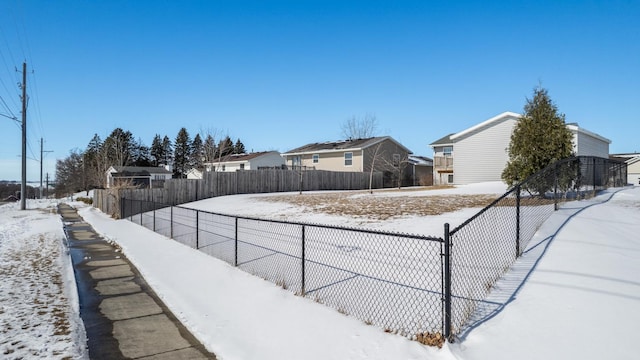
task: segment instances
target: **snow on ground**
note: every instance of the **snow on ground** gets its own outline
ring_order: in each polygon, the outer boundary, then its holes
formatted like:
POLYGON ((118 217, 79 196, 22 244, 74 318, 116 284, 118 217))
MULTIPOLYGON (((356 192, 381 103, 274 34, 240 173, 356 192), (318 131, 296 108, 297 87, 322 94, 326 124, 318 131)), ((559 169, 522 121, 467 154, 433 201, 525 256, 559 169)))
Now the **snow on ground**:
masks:
POLYGON ((0 359, 50 359, 85 358, 85 341, 84 328, 79 316, 77 294, 71 263, 64 244, 64 234, 60 217, 55 214, 55 202, 44 201, 40 202, 30 200, 27 205, 30 210, 20 211, 17 203, 7 204, 0 207, 0 359))
MULTIPOLYGON (((369 229, 399 232, 431 236, 442 237, 444 232, 444 224, 448 221, 453 228, 478 212, 481 208, 468 208, 440 215, 424 217, 411 215, 379 221, 357 217, 348 217, 314 212, 304 207, 295 205, 264 200, 270 198, 283 196, 283 193, 271 193, 267 194, 250 194, 219 197, 207 199, 183 205, 190 208, 232 215, 283 220, 295 222, 313 223, 338 226, 363 227, 369 229)), ((506 192, 507 188, 503 182, 488 182, 484 183, 458 186, 449 188, 417 190, 410 188, 399 190, 393 189, 389 190, 377 191, 372 194, 360 191, 354 193, 353 197, 372 196, 378 198, 401 197, 418 197, 452 195, 471 195, 484 194, 495 195, 496 198, 506 192)), ((303 196, 307 194, 322 194, 322 192, 304 192, 303 196)))
MULTIPOLYGON (((453 344, 447 344, 441 349, 427 347, 368 325, 309 299, 299 297, 273 284, 240 271, 220 261, 124 220, 113 220, 92 207, 82 207, 80 214, 106 237, 118 243, 163 300, 196 336, 221 359, 537 359, 635 359, 640 357, 635 345, 635 330, 640 320, 640 283, 637 278, 640 268, 640 187, 611 191, 591 200, 567 203, 546 222, 507 276, 496 285, 488 300, 500 306, 483 316, 453 344)), ((0 255, 2 260, 22 243, 38 244, 41 232, 45 239, 59 239, 61 224, 45 226, 47 215, 37 211, 19 212, 2 206, 0 210, 0 255), (18 231, 17 221, 30 230, 18 231)), ((216 212, 261 217, 284 213, 295 221, 323 222, 325 217, 303 212, 281 203, 256 201, 255 195, 240 195, 202 201, 191 205, 216 212)), ((389 230, 397 230, 398 224, 416 229, 442 229, 442 221, 455 222, 458 215, 463 221, 467 216, 467 209, 459 213, 437 216, 438 220, 418 218, 400 219, 373 225, 389 230)), ((7 304, 4 296, 12 290, 5 286, 2 291, 0 320, 15 323, 21 318, 18 312, 7 313, 7 307, 21 305, 15 300, 7 304)), ((52 348, 58 345, 54 336, 46 340, 28 340, 33 348, 52 348)), ((66 337, 65 348, 72 357, 80 356, 77 338, 66 337)), ((341 224, 358 226, 357 220, 328 218, 341 224)), ((23 339, 21 332, 12 332, 8 338, 23 339)), ((484 193, 487 186, 479 186, 470 193, 484 193)), ((32 259, 38 252, 27 252, 32 259)), ((420 193, 408 191, 408 197, 420 193)), ((44 290, 44 285, 33 286, 44 290)))

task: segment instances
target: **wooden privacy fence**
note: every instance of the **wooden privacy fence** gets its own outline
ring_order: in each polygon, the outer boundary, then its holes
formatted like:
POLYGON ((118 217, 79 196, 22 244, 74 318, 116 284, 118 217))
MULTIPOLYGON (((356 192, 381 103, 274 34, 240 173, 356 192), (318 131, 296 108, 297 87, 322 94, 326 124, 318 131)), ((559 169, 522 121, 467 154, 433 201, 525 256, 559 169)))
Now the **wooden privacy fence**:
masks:
MULTIPOLYGON (((206 172, 203 179, 194 180, 190 179, 173 179, 165 181, 163 189, 140 189, 118 188, 99 190, 94 190, 94 207, 116 218, 120 218, 120 199, 124 198, 174 205, 178 205, 203 199, 226 195, 281 192, 332 190, 363 190, 369 188, 370 174, 361 172, 338 172, 317 170, 309 171, 281 170, 248 170, 232 172, 206 172)), ((371 180, 371 188, 382 188, 384 175, 380 172, 375 172, 371 180)))

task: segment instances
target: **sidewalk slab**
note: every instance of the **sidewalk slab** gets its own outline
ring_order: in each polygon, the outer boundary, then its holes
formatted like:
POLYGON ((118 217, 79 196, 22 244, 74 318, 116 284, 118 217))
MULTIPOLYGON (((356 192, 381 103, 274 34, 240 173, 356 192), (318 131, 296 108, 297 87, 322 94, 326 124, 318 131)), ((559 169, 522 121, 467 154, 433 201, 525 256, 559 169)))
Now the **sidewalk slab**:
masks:
POLYGON ((80 306, 80 315, 84 323, 88 341, 88 351, 91 359, 188 359, 216 359, 215 355, 207 351, 204 347, 176 318, 157 296, 136 269, 121 251, 99 236, 92 227, 83 220, 72 207, 66 204, 59 204, 58 211, 62 217, 77 284, 80 306))

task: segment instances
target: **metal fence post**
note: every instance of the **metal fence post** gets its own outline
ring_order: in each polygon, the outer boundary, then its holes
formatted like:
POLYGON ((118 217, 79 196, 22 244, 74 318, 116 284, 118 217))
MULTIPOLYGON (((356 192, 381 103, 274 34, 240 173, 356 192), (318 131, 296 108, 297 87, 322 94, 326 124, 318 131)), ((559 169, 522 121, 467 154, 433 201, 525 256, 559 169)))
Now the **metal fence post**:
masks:
POLYGON ((170 238, 173 239, 174 226, 173 217, 173 206, 171 206, 170 209, 170 238))
POLYGON ((196 249, 199 249, 199 213, 200 213, 197 209, 196 211, 196 249))
POLYGON ((443 331, 445 339, 450 339, 451 335, 451 316, 452 318, 451 309, 451 277, 450 254, 450 227, 449 223, 445 223, 444 228, 444 298, 444 327, 443 331))
POLYGON ((152 201, 153 211, 153 231, 156 232, 156 206, 155 202, 152 201))
POLYGON ((125 201, 127 199, 123 198, 118 199, 120 200, 120 219, 124 219, 124 215, 125 201))
POLYGON ((142 200, 138 203, 140 203, 140 225, 143 226, 143 211, 142 207, 143 203, 142 200))
POLYGON ((235 253, 234 266, 238 267, 238 219, 236 216, 235 221, 235 253))
POLYGON ((305 226, 303 223, 302 228, 302 271, 301 278, 302 276, 301 291, 301 295, 305 297, 305 277, 306 279, 305 273, 306 269, 305 268, 305 252, 306 248, 305 241, 306 236, 305 235, 305 226))
POLYGON ((520 223, 521 219, 520 212, 521 192, 521 188, 519 184, 516 188, 516 258, 519 257, 520 253, 520 229, 521 225, 520 223))
POLYGON ((593 174, 592 178, 593 182, 592 181, 593 187, 593 195, 595 198, 596 192, 596 158, 594 157, 592 157, 592 165, 593 163, 592 170, 592 174, 593 174))
POLYGON ((557 211, 558 209, 557 191, 558 189, 558 162, 556 162, 554 166, 554 211, 557 211))

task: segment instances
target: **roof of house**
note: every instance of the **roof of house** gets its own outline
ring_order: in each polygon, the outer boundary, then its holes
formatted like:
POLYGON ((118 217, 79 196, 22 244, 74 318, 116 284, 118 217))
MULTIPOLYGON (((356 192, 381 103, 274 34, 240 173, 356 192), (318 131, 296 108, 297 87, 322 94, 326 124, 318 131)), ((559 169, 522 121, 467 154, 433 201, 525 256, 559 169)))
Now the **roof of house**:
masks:
POLYGON ((211 163, 217 163, 222 162, 226 163, 231 162, 245 162, 265 155, 270 154, 280 154, 275 151, 265 151, 263 152, 246 153, 240 154, 230 154, 221 158, 220 161, 215 160, 211 163))
POLYGON ((116 170, 116 174, 123 174, 132 175, 147 176, 151 174, 172 174, 172 172, 162 167, 149 167, 127 166, 112 166, 112 168, 116 170))
MULTIPOLYGON (((519 120, 523 115, 513 112, 504 112, 500 114, 480 123, 461 131, 457 133, 450 134, 428 145, 433 147, 436 146, 451 145, 458 139, 473 132, 485 129, 495 124, 510 118, 519 120)), ((608 139, 587 130, 579 127, 577 123, 568 123, 566 125, 569 130, 576 132, 585 134, 604 142, 611 143, 611 140, 608 139)))
POLYGON ((521 118, 521 115, 513 112, 504 112, 487 120, 457 133, 451 135, 451 140, 456 140, 456 139, 473 132, 482 129, 492 126, 494 124, 509 118, 513 118, 517 119, 521 118))
POLYGON ((434 165, 433 164, 433 159, 425 156, 410 155, 408 158, 409 162, 415 165, 430 166, 434 165))
POLYGON ((453 143, 452 139, 451 141, 451 136, 455 134, 453 133, 448 135, 447 135, 437 140, 430 144, 429 145, 433 147, 434 146, 452 145, 453 143))
POLYGON ((602 136, 592 132, 580 127, 577 123, 570 123, 566 125, 570 130, 590 136, 604 142, 606 142, 610 145, 612 141, 602 136))
POLYGON ((315 153, 321 153, 342 151, 351 150, 361 150, 386 140, 390 140, 411 154, 411 151, 391 137, 389 136, 384 136, 380 137, 374 137, 362 139, 354 139, 337 141, 333 142, 313 143, 302 146, 291 150, 282 155, 291 155, 315 153))

